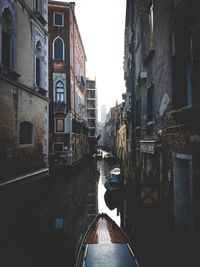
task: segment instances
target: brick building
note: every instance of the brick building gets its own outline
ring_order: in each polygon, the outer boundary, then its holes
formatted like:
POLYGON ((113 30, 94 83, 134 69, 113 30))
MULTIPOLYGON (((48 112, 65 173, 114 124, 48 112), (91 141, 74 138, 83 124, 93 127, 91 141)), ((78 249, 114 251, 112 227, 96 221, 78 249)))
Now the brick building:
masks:
MULTIPOLYGON (((150 204, 160 204, 170 215, 177 229, 189 233, 199 232, 198 228, 200 215, 199 197, 200 149, 200 82, 198 73, 200 61, 200 26, 198 16, 200 5, 199 1, 179 0, 153 1, 145 0, 127 1, 127 6, 131 7, 127 11, 125 38, 128 51, 125 55, 125 61, 130 70, 134 67, 134 82, 131 86, 127 84, 127 92, 131 91, 133 132, 133 156, 135 165, 139 170, 139 177, 141 184, 141 197, 150 204), (153 189, 152 199, 143 196, 144 190, 147 185, 153 189)), ((127 75, 127 67, 125 70, 127 75)))
POLYGON ((49 44, 49 95, 51 100, 50 107, 50 134, 49 149, 51 157, 55 165, 71 165, 82 159, 87 153, 88 148, 87 147, 87 129, 86 125, 87 121, 86 110, 86 92, 85 88, 86 84, 85 77, 85 68, 86 56, 80 33, 78 27, 75 15, 75 3, 73 2, 65 3, 57 1, 49 1, 49 31, 50 35, 49 44))
POLYGON ((26 0, 22 1, 9 1, 0 1, 0 180, 11 180, 19 177, 23 177, 35 175, 46 175, 48 172, 48 77, 48 40, 47 23, 48 19, 47 14, 47 1, 30 1, 26 0))

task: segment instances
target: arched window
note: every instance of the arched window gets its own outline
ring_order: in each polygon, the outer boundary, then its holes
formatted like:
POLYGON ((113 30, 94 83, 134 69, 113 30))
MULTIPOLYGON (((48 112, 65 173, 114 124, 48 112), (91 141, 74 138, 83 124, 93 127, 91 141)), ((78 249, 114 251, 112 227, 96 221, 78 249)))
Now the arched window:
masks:
POLYGON ((41 46, 40 42, 37 42, 36 49, 36 85, 39 86, 41 85, 41 46))
POLYGON ((14 70, 15 70, 15 22, 14 10, 10 7, 7 8, 6 7, 2 13, 2 17, 0 17, 0 29, 2 29, 1 33, 0 34, 2 38, 0 38, 1 45, 2 49, 0 52, 0 60, 3 66, 9 69, 14 70))
POLYGON ((32 144, 32 139, 33 125, 32 123, 25 121, 24 121, 20 123, 19 136, 19 144, 32 144))
POLYGON ((41 87, 39 88, 44 88, 44 55, 43 48, 40 41, 38 41, 36 45, 35 63, 36 81, 36 86, 41 87))
POLYGON ((59 80, 56 84, 55 92, 55 96, 56 102, 64 102, 64 84, 60 81, 59 80))
POLYGON ((54 59, 59 60, 63 60, 64 58, 64 44, 63 40, 59 37, 57 37, 54 42, 54 59))
POLYGON ((43 14, 43 7, 44 5, 43 0, 36 0, 36 4, 35 2, 36 6, 36 11, 40 13, 42 16, 43 14))

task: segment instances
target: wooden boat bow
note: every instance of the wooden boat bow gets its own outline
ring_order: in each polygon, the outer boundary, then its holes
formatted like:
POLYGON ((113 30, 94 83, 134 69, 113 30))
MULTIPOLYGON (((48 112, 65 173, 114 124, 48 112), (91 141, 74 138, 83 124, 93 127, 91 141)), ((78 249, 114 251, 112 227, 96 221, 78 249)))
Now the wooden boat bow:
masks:
POLYGON ((96 267, 105 266, 114 267, 118 266, 121 267, 138 266, 137 261, 131 249, 130 242, 127 236, 121 228, 106 214, 98 214, 88 229, 86 233, 83 238, 78 254, 76 263, 76 267, 84 266, 87 267, 96 267))

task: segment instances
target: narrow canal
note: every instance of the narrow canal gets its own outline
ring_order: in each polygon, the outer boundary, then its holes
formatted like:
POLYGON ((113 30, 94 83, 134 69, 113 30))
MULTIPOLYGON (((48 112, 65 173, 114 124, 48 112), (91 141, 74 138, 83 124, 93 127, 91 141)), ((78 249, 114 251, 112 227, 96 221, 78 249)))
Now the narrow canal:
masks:
POLYGON ((102 159, 93 159, 88 163, 75 170, 70 174, 66 172, 57 173, 52 178, 52 185, 50 191, 50 201, 49 218, 51 218, 52 224, 52 230, 57 237, 55 242, 53 239, 54 245, 56 244, 56 248, 54 252, 59 263, 59 266, 66 266, 64 263, 68 262, 68 266, 73 266, 75 255, 82 236, 97 213, 106 213, 120 226, 120 217, 117 213, 117 209, 110 210, 107 206, 104 199, 104 195, 106 191, 104 184, 109 175, 110 171, 117 165, 110 165, 103 159, 107 151, 102 151, 102 159), (66 251, 62 253, 63 247, 62 239, 65 244, 66 251))
MULTIPOLYGON (((117 165, 110 165, 102 158, 97 160, 96 159, 90 160, 90 162, 71 173, 64 172, 58 173, 52 177, 52 183, 50 191, 50 207, 48 216, 51 220, 51 228, 57 238, 53 241, 56 248, 54 252, 59 263, 59 266, 66 266, 64 263, 68 262, 68 266, 73 266, 74 259, 82 236, 98 212, 99 213, 106 213, 120 226, 120 217, 116 209, 110 210, 107 206, 104 199, 104 195, 106 191, 104 184, 109 175, 110 171, 117 165), (63 251, 63 247, 62 239, 65 244, 66 249, 64 253, 60 253, 63 251)), ((107 152, 102 151, 103 158, 107 152)))
MULTIPOLYGON (((101 212, 106 213, 120 226, 120 217, 121 216, 117 215, 117 211, 116 209, 112 210, 109 209, 106 204, 104 199, 104 195, 106 191, 104 184, 106 180, 109 175, 110 171, 115 167, 117 167, 117 165, 110 165, 104 160, 98 160, 97 163, 97 168, 99 171, 98 191, 98 212, 101 213, 101 212)), ((104 152, 103 150, 103 157, 106 153, 105 150, 104 152)))
MULTIPOLYGON (((5 218, 5 223, 1 228, 0 247, 3 255, 0 261, 1 266, 17 266, 42 267, 46 266, 73 267, 76 253, 82 236, 93 219, 98 212, 102 212, 106 213, 120 226, 120 217, 117 213, 116 209, 110 210, 107 206, 104 199, 104 195, 106 191, 104 184, 110 172, 115 166, 110 165, 103 159, 92 159, 71 171, 64 169, 56 172, 48 178, 42 189, 40 194, 37 194, 31 201, 26 201, 22 206, 10 211, 7 218, 3 215, 5 218)), ((22 192, 24 196, 28 192, 22 192)), ((103 151, 103 155, 107 152, 103 151)), ((26 191, 26 186, 23 190, 26 191)))

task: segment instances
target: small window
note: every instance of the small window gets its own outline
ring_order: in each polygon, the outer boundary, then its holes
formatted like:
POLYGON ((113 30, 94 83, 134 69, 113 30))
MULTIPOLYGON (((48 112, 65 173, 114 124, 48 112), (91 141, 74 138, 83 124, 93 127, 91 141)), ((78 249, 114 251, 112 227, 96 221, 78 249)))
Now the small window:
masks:
POLYGON ((28 144, 32 144, 32 137, 33 125, 29 122, 28 122, 25 121, 20 123, 19 136, 19 144, 23 144, 21 145, 28 144))
POLYGON ((148 122, 153 121, 153 85, 151 85, 147 90, 147 120, 148 122))
POLYGON ((13 19, 9 9, 5 9, 3 13, 1 18, 2 22, 2 40, 0 40, 2 47, 2 65, 7 68, 10 69, 12 69, 12 63, 11 65, 12 59, 13 55, 14 57, 13 47, 15 44, 14 45, 13 40, 11 37, 11 30, 13 27, 12 22, 13 24, 13 19))
POLYGON ((36 58, 36 85, 39 86, 40 86, 40 78, 41 80, 40 73, 40 59, 38 58, 36 58))
POLYGON ((54 26, 63 27, 64 25, 64 17, 63 13, 54 13, 54 26))
POLYGON ((57 60, 63 60, 64 58, 64 44, 62 39, 58 37, 54 42, 54 59, 57 60))
POLYGON ((44 5, 43 0, 36 0, 36 11, 39 12, 42 16, 43 14, 43 7, 44 5))
POLYGON ((42 55, 42 47, 40 42, 38 40, 36 47, 36 56, 35 61, 36 77, 36 85, 39 87, 41 87, 42 83, 42 78, 41 74, 42 70, 42 59, 41 61, 42 55))
POLYGON ((56 102, 64 102, 64 84, 60 81, 59 80, 56 84, 55 96, 56 102))
POLYGON ((64 132, 64 119, 56 119, 56 132, 64 132))

